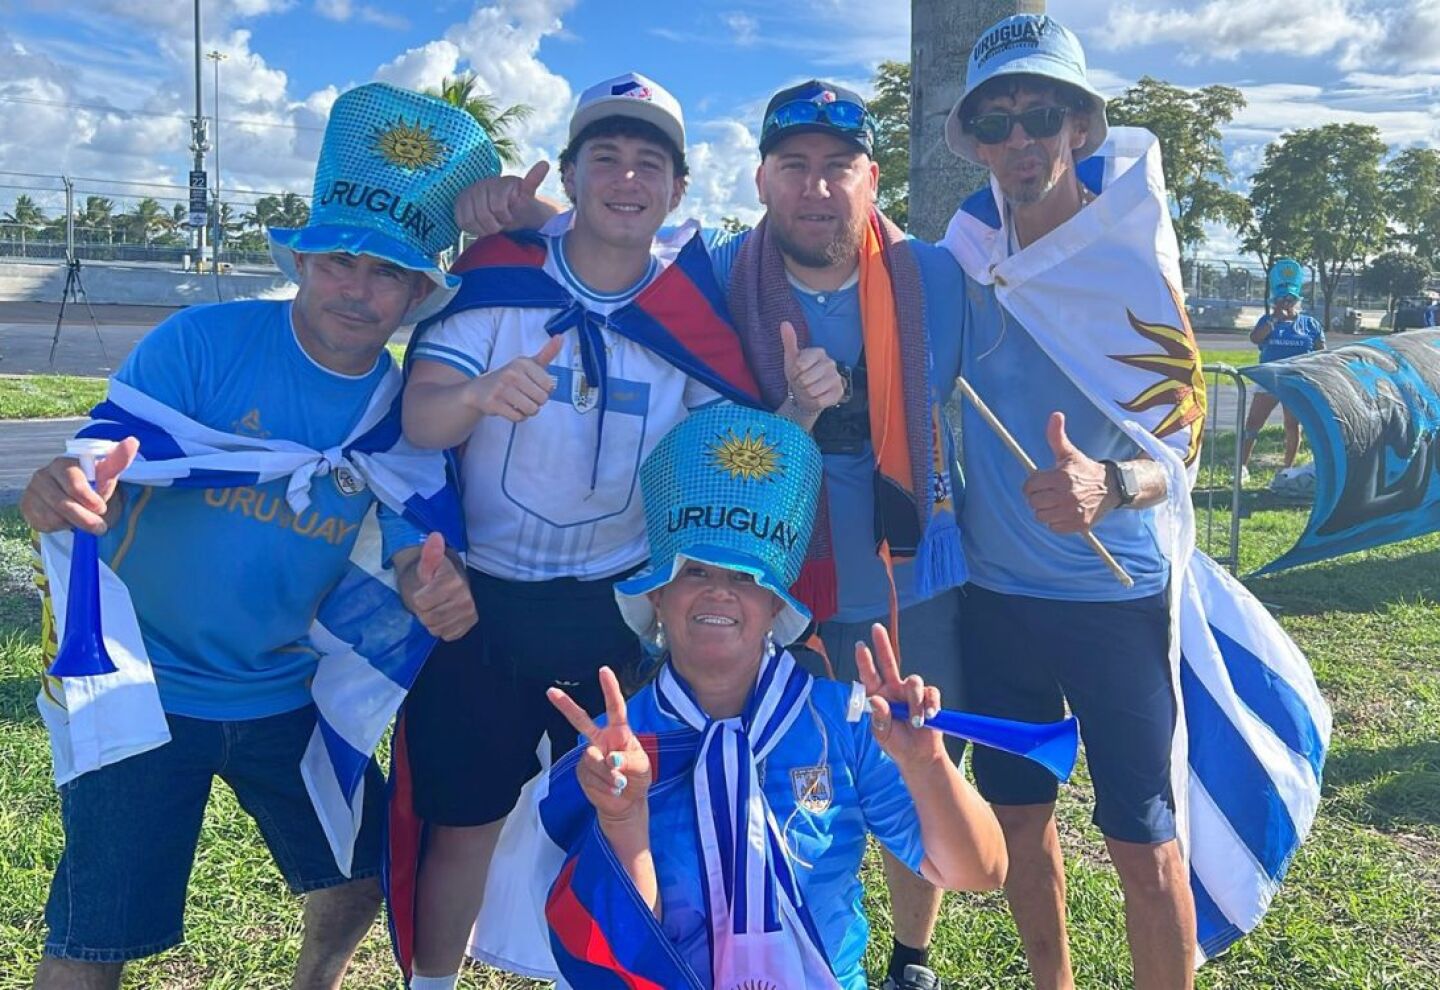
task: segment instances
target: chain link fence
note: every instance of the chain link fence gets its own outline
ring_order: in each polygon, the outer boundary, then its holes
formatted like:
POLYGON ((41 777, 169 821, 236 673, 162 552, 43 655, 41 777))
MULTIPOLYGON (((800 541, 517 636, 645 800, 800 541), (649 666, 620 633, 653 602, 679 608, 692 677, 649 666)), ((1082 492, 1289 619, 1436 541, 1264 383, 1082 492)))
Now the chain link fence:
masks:
MULTIPOLYGON (((10 211, 0 211, 0 260, 49 262, 74 258, 84 261, 133 263, 193 268, 203 253, 206 261, 213 255, 223 267, 273 268, 255 210, 263 198, 285 196, 285 192, 237 189, 224 192, 223 214, 228 218, 217 249, 208 242, 203 252, 198 247, 196 229, 183 222, 189 187, 171 183, 70 177, 51 174, 0 171, 0 202, 10 201, 10 211), (140 206, 148 199, 159 205, 159 211, 140 206)), ((219 205, 213 191, 205 241, 213 242, 217 232, 215 218, 219 205)))
MULTIPOLYGON (((1194 328, 1214 330, 1251 329, 1266 309, 1267 276, 1259 262, 1241 260, 1185 259, 1182 264, 1186 290, 1186 305, 1194 328)), ((1357 331, 1381 329, 1390 301, 1384 296, 1373 296, 1363 290, 1359 271, 1347 268, 1341 272, 1332 300, 1329 331, 1357 331)), ((1319 318, 1324 316, 1324 300, 1316 273, 1310 268, 1305 285, 1304 308, 1319 318)))

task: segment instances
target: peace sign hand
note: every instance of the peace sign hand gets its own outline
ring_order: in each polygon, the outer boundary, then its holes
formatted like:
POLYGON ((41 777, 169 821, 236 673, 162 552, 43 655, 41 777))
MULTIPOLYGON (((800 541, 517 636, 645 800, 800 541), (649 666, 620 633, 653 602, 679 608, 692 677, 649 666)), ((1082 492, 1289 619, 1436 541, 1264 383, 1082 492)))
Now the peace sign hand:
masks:
POLYGON ((582 708, 561 689, 553 687, 547 691, 547 697, 554 706, 589 743, 579 760, 576 773, 583 792, 596 809, 602 827, 607 823, 632 822, 648 813, 647 796, 652 779, 652 769, 648 754, 628 725, 626 703, 614 672, 609 667, 600 667, 599 678, 606 705, 606 725, 598 726, 582 708))
POLYGON ((856 664, 870 707, 872 733, 883 750, 902 768, 919 768, 937 758, 946 759, 940 732, 923 727, 923 719, 940 710, 940 693, 937 687, 927 685, 917 674, 901 679, 898 661, 886 628, 877 622, 871 628, 874 652, 862 642, 856 642, 856 664), (891 717, 890 702, 904 702, 912 713, 910 722, 896 721, 891 717))

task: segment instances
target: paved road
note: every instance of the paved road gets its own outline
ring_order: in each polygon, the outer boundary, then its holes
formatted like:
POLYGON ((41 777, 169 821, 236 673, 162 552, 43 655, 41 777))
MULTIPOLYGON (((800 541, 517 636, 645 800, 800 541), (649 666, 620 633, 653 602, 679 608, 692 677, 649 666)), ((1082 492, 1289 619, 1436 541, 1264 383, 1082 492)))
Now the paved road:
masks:
MULTIPOLYGON (((0 302, 0 374, 62 374, 99 377, 109 377, 139 340, 155 325, 177 310, 171 308, 127 306, 95 306, 95 324, 83 305, 68 304, 52 364, 50 356, 58 312, 57 304, 0 302)), ((408 342, 410 330, 405 327, 394 338, 397 343, 408 342)))
POLYGON ((8 505, 16 502, 30 476, 35 470, 63 451, 65 443, 75 432, 83 419, 13 421, 0 423, 0 485, 0 505, 8 505))

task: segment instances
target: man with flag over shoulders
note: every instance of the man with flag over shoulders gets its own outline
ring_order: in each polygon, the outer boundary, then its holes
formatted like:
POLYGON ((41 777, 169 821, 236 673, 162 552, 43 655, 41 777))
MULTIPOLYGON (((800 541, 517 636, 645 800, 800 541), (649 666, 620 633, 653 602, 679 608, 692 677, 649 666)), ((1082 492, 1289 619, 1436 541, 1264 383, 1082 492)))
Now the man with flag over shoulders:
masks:
MULTIPOLYGON (((956 154, 990 169, 990 185, 962 204, 943 240, 970 276, 975 318, 964 340, 964 374, 1041 469, 1028 473, 970 403, 962 422, 968 490, 961 521, 970 573, 962 626, 966 705, 981 713, 1037 722, 1058 717, 1067 703, 1080 722, 1096 796, 1095 818, 1120 877, 1136 988, 1191 987, 1193 967, 1256 925, 1314 814, 1330 717, 1303 656, 1251 595, 1195 549, 1190 497, 1206 405, 1199 357, 1180 298, 1178 258, 1154 136, 1140 130, 1107 130, 1103 99, 1088 82, 1081 45, 1069 31, 1043 14, 1005 18, 981 35, 968 61, 965 90, 947 122, 947 143, 956 154), (1130 576, 1123 584, 1080 536, 1096 536, 1130 576)), ((980 791, 996 808, 1012 859, 1006 891, 1038 988, 1074 987, 1066 936, 1064 870, 1054 818, 1055 781, 1015 758, 977 746, 973 764, 980 791)))
POLYGON ((222 778, 255 820, 291 891, 305 895, 303 940, 293 986, 334 989, 378 908, 384 780, 371 754, 435 639, 457 639, 476 621, 456 555, 446 553, 443 527, 458 547, 458 505, 439 453, 418 451, 400 438, 400 373, 384 347, 396 329, 439 311, 459 284, 436 266, 435 256, 455 241, 454 192, 499 169, 489 136, 469 115, 436 99, 375 83, 344 93, 334 104, 323 142, 308 226, 269 231, 274 260, 300 286, 293 302, 242 301, 192 308, 173 316, 143 339, 117 373, 82 436, 118 442, 95 471, 93 490, 73 458, 60 458, 34 474, 22 500, 22 515, 42 536, 42 554, 64 648, 81 624, 65 601, 71 587, 71 526, 99 537, 100 623, 111 666, 46 680, 39 702, 51 733, 66 841, 45 912, 49 930, 35 985, 40 988, 115 988, 125 961, 155 954, 181 941, 186 890, 212 780, 222 778))
MULTIPOLYGON (((708 235, 716 269, 765 405, 809 427, 825 457, 820 517, 795 591, 819 620, 819 636, 841 680, 857 680, 853 647, 877 621, 892 625, 898 608, 898 636, 908 672, 917 672, 949 698, 960 698, 958 618, 965 567, 954 512, 953 443, 939 409, 957 375, 967 302, 962 274, 944 250, 907 239, 875 206, 879 168, 870 156, 876 127, 861 96, 846 88, 814 79, 774 94, 762 122, 757 187, 767 213, 757 229, 731 237, 708 235)), ((942 893, 888 853, 884 858, 894 911, 895 941, 885 985, 900 990, 928 990, 939 983, 925 964, 942 893)), ((456 205, 462 224, 479 232, 545 223, 554 211, 517 177, 500 177, 464 193, 456 205)))
MULTIPOLYGON (((546 734, 557 753, 569 750, 576 734, 547 700, 546 690, 560 685, 592 714, 604 710, 595 672, 604 664, 634 678, 645 654, 615 605, 614 586, 646 561, 645 522, 636 481, 642 459, 668 430, 697 408, 728 399, 754 405, 757 394, 700 239, 683 236, 658 247, 654 235, 685 192, 687 169, 682 108, 669 92, 645 76, 631 73, 593 85, 581 95, 560 160, 562 183, 575 213, 559 230, 484 237, 455 262, 464 285, 439 318, 422 327, 410 356, 404 422, 407 438, 425 448, 463 447, 460 460, 468 538, 467 564, 481 620, 469 635, 435 651, 406 706, 400 779, 407 782, 413 815, 392 829, 390 895, 397 953, 413 990, 452 989, 479 909, 496 840, 526 781, 540 769, 536 746, 546 734)), ((539 166, 523 181, 532 189, 545 175, 539 166)), ((397 804, 391 823, 407 813, 397 804)))

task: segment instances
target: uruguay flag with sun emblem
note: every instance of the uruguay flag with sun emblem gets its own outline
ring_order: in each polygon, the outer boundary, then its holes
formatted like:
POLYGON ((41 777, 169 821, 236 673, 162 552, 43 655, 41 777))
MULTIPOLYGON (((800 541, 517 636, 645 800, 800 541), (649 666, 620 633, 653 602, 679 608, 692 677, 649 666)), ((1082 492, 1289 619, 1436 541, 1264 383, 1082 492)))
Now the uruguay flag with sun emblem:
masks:
POLYGON ((974 281, 992 289, 1003 312, 1027 332, 1092 403, 1167 471, 1168 501, 1155 508, 1157 539, 1171 565, 1171 679, 1180 707, 1171 768, 1178 834, 1188 862, 1197 915, 1200 962, 1217 954, 1259 923, 1315 817, 1332 718, 1304 655, 1250 592, 1195 548, 1191 497, 1207 404, 1200 356, 1180 297, 1179 252, 1171 224, 1157 140, 1144 129, 1113 128, 1094 156, 1076 165, 1078 178, 1095 198, 1069 221, 1023 249, 1013 250, 1002 195, 994 183, 964 201, 942 241, 974 281))

